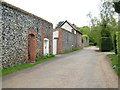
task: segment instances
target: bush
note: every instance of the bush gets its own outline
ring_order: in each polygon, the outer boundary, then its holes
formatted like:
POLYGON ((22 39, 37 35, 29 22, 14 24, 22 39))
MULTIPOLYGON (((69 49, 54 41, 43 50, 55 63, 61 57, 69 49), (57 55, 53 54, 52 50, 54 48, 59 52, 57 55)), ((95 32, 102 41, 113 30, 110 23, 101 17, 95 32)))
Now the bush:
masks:
POLYGON ((118 58, 119 62, 118 60, 119 64, 120 64, 120 32, 119 30, 116 34, 117 46, 117 50, 118 54, 117 52, 118 56, 118 58))
POLYGON ((45 59, 55 57, 55 55, 53 54, 47 54, 44 56, 42 56, 42 59, 45 59))
POLYGON ((119 49, 120 50, 119 40, 120 42, 119 38, 120 40, 119 36, 120 38, 120 32, 116 32, 116 36, 117 46, 117 51, 119 55, 120 53, 119 49))
POLYGON ((53 54, 49 54, 50 59, 51 57, 55 57, 55 55, 53 54))
POLYGON ((112 49, 112 39, 109 37, 101 37, 100 42, 100 50, 103 51, 111 51, 112 49))
POLYGON ((116 33, 113 38, 113 42, 114 44, 113 43, 114 47, 115 54, 117 54, 117 38, 116 37, 117 33, 116 33))
POLYGON ((94 43, 92 42, 89 43, 90 46, 94 46, 94 43))

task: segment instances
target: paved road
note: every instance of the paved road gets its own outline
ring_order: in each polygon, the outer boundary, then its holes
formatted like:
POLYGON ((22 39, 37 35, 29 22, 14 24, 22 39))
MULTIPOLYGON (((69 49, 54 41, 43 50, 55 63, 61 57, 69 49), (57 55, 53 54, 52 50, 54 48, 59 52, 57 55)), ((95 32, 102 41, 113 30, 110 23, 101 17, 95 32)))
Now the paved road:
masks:
POLYGON ((3 77, 3 88, 118 88, 118 78, 111 66, 107 57, 105 57, 105 54, 100 52, 96 52, 97 48, 95 47, 90 47, 86 48, 82 49, 84 50, 74 52, 66 55, 63 55, 57 58, 38 65, 31 68, 30 68, 16 72, 10 75, 3 77))

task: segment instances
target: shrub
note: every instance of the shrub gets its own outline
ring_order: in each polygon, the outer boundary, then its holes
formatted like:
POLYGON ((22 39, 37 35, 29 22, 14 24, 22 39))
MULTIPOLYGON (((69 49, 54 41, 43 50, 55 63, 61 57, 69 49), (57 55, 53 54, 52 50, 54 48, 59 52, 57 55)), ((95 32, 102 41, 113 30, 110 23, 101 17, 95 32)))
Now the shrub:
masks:
POLYGON ((43 56, 42 55, 42 59, 45 59, 55 57, 55 55, 53 54, 47 54, 43 56))
POLYGON ((103 51, 111 51, 112 49, 112 39, 109 37, 101 37, 100 42, 100 50, 103 51))
POLYGON ((117 33, 116 33, 113 38, 113 42, 114 44, 113 43, 114 47, 115 54, 117 54, 117 38, 116 37, 117 33))
POLYGON ((118 58, 119 62, 118 60, 119 64, 120 64, 120 31, 116 33, 117 46, 117 50, 118 54, 117 52, 118 56, 118 58))
POLYGON ((49 54, 50 59, 51 57, 55 57, 55 55, 53 54, 49 54))

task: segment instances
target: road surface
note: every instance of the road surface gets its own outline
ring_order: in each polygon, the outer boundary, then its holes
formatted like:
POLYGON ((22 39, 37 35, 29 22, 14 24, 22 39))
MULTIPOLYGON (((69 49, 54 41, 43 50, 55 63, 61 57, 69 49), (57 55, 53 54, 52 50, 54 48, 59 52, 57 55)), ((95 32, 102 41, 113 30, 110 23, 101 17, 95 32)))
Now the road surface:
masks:
POLYGON ((40 64, 30 68, 19 71, 9 75, 3 77, 3 88, 118 88, 118 78, 116 74, 112 68, 108 58, 107 58, 105 53, 98 52, 96 47, 92 46, 93 47, 89 47, 85 48, 82 50, 70 53, 71 54, 62 55, 54 59, 40 64))

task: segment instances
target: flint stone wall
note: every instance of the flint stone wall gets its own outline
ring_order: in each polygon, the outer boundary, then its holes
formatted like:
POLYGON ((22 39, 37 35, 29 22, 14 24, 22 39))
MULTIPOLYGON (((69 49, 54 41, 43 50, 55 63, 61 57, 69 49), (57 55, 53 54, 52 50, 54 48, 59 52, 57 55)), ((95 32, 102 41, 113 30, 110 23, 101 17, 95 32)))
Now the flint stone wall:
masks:
POLYGON ((2 11, 2 13, 0 13, 0 16, 2 16, 2 21, 3 23, 1 27, 0 25, 0 32, 2 32, 2 57, 2 62, 3 68, 7 68, 12 66, 16 66, 17 65, 25 62, 26 60, 26 34, 29 30, 30 31, 36 32, 36 48, 37 56, 43 55, 42 54, 42 39, 43 41, 42 34, 44 34, 49 40, 50 38, 50 53, 52 53, 52 24, 43 19, 36 16, 32 14, 20 9, 16 7, 11 5, 4 2, 3 2, 0 8, 2 11), (44 33, 42 33, 42 29, 44 29, 44 33), (1 28, 2 26, 2 30, 1 28))
POLYGON ((78 32, 76 33, 77 37, 77 43, 76 41, 77 45, 77 48, 82 48, 82 34, 81 34, 78 32))
POLYGON ((68 51, 72 50, 73 48, 77 48, 77 43, 76 45, 77 42, 76 35, 66 30, 62 29, 62 53, 68 51))

